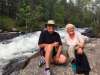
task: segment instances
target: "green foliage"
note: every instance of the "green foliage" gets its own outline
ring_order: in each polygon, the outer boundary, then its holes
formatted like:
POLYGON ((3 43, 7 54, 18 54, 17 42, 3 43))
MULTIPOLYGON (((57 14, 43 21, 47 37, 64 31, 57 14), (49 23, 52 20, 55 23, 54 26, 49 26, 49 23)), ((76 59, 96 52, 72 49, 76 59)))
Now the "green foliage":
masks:
POLYGON ((79 7, 81 7, 83 10, 83 7, 90 3, 91 0, 77 0, 78 3, 77 3, 79 7))
MULTIPOLYGON (((41 28, 40 27, 39 21, 42 19, 40 19, 42 16, 43 15, 42 10, 41 4, 36 3, 38 4, 33 10, 32 7, 28 1, 29 0, 22 0, 22 2, 21 2, 19 7, 19 11, 17 15, 18 15, 17 18, 18 23, 19 27, 19 30, 21 26, 22 27, 24 31, 31 32, 29 31, 34 31, 41 28)), ((40 1, 40 3, 41 3, 41 2, 40 1)))
POLYGON ((0 24, 2 29, 7 31, 11 31, 13 27, 14 29, 16 26, 16 21, 13 19, 9 17, 5 16, 0 16, 0 24))
POLYGON ((98 11, 97 9, 95 16, 94 14, 95 19, 94 17, 94 23, 95 21, 94 28, 97 35, 98 33, 99 38, 100 36, 100 7, 97 7, 98 11))
POLYGON ((64 23, 64 15, 65 13, 64 8, 66 1, 67 0, 43 0, 43 5, 42 3, 43 11, 43 20, 46 21, 50 19, 54 19, 56 21, 57 25, 57 26, 62 27, 62 26, 64 23))
POLYGON ((54 7, 57 0, 43 0, 43 5, 42 3, 43 10, 43 14, 44 12, 43 17, 45 21, 46 21, 50 19, 54 19, 55 12, 53 11, 55 10, 54 7))
POLYGON ((81 9, 77 6, 73 6, 75 5, 72 3, 70 4, 66 4, 65 10, 66 8, 65 12, 66 10, 65 16, 67 21, 68 19, 67 23, 72 23, 76 25, 77 26, 81 25, 82 23, 82 13, 81 9))
POLYGON ((74 6, 73 2, 72 4, 67 4, 66 7, 66 18, 69 20, 67 21, 74 24, 78 27, 88 27, 92 26, 93 22, 92 24, 93 20, 93 13, 85 9, 84 8, 84 12, 83 9, 78 6, 74 6))
POLYGON ((90 3, 91 0, 77 0, 77 4, 75 5, 72 3, 74 2, 66 3, 66 0, 20 0, 18 3, 14 2, 16 0, 7 0, 8 5, 12 4, 10 5, 12 6, 7 7, 6 0, 3 1, 2 5, 3 4, 5 8, 2 8, 2 10, 1 14, 6 14, 4 15, 12 17, 17 20, 16 21, 16 22, 12 19, 8 17, 3 16, 4 20, 3 18, 2 20, 0 16, 0 28, 6 29, 7 30, 11 30, 11 28, 16 27, 20 31, 27 31, 27 32, 39 30, 42 28, 43 28, 44 24, 50 19, 54 19, 57 25, 57 27, 65 27, 65 24, 68 23, 72 23, 76 25, 78 27, 89 27, 93 28, 96 33, 99 33, 100 32, 99 27, 100 29, 100 7, 97 7, 98 11, 97 9, 96 13, 92 13, 91 11, 87 10, 86 5, 90 3), (17 15, 13 17, 14 14, 15 14, 17 15), (12 10, 14 9, 15 11, 12 10), (10 13, 12 12, 13 14, 10 13), (11 12, 10 10, 11 8, 11 12), (17 25, 16 23, 17 21, 17 25))
POLYGON ((26 29, 27 32, 28 28, 28 24, 29 25, 32 14, 31 8, 27 1, 28 0, 21 0, 21 1, 18 12, 17 16, 17 20, 19 24, 18 25, 23 27, 23 25, 26 29))
POLYGON ((59 24, 60 27, 64 27, 62 26, 64 23, 64 19, 65 13, 64 9, 65 11, 65 2, 67 1, 64 0, 59 1, 61 2, 56 2, 55 7, 55 14, 54 18, 57 24, 59 24))

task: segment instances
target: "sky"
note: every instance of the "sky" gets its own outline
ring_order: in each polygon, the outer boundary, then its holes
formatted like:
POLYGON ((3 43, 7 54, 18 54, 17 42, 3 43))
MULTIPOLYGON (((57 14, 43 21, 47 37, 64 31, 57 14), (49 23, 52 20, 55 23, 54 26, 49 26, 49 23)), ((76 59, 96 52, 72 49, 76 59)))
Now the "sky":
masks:
MULTIPOLYGON (((76 3, 77 0, 71 0, 73 3, 76 3)), ((97 0, 92 0, 90 1, 95 2, 97 0)), ((70 0, 66 0, 68 2, 70 2, 70 0)))

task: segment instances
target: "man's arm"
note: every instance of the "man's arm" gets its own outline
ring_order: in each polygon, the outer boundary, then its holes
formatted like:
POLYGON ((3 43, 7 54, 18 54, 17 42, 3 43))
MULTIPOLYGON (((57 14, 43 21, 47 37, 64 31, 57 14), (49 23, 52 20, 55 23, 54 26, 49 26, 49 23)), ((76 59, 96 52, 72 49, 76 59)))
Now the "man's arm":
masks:
POLYGON ((62 46, 60 45, 58 48, 56 56, 59 57, 62 50, 62 46))
POLYGON ((57 56, 56 54, 57 57, 61 55, 60 54, 62 50, 62 43, 59 33, 58 35, 58 39, 59 47, 58 45, 57 56))
POLYGON ((42 31, 39 38, 38 45, 41 49, 42 48, 45 46, 44 41, 44 32, 42 31))
POLYGON ((40 49, 41 48, 44 48, 47 44, 39 44, 40 49))

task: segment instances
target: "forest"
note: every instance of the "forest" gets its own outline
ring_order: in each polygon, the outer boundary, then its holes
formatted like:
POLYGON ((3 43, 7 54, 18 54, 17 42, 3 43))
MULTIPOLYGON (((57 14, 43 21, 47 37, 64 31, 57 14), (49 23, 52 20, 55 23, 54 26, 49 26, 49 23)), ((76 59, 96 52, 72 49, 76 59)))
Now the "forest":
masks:
POLYGON ((93 1, 91 0, 76 0, 75 4, 72 0, 68 0, 70 1, 68 3, 67 0, 0 0, 0 30, 1 32, 8 31, 16 31, 27 32, 31 32, 35 31, 40 30, 44 27, 45 23, 50 19, 51 19, 55 20, 56 24, 56 27, 59 28, 66 27, 64 26, 68 23, 72 23, 77 27, 87 27, 92 28, 96 35, 100 36, 100 1, 91 2, 93 1))

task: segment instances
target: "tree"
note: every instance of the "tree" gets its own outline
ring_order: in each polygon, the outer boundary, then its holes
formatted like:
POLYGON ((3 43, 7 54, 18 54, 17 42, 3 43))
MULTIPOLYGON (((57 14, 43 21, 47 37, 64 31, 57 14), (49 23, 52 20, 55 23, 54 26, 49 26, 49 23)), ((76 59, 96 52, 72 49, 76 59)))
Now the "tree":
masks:
POLYGON ((32 0, 28 1, 30 0, 22 0, 20 3, 20 5, 18 9, 19 11, 17 15, 17 17, 19 28, 23 28, 23 30, 25 30, 29 32, 31 31, 35 31, 40 29, 43 21, 42 17, 43 19, 43 14, 42 9, 43 11, 42 5, 42 1, 41 0, 37 0, 34 2, 32 0), (34 7, 33 5, 34 4, 34 7))
POLYGON ((17 20, 18 20, 20 24, 19 23, 20 26, 25 27, 26 33, 28 31, 28 27, 30 23, 31 24, 32 15, 32 11, 31 7, 28 2, 27 0, 21 0, 20 5, 18 9, 19 9, 17 15, 17 20), (26 26, 24 26, 24 25, 25 25, 26 26))
POLYGON ((65 12, 65 10, 66 0, 57 0, 54 7, 55 10, 54 11, 55 13, 54 18, 59 27, 63 27, 64 25, 65 12))
POLYGON ((53 11, 55 10, 54 7, 57 0, 43 0, 43 5, 42 3, 43 9, 43 14, 44 12, 43 17, 45 21, 46 21, 50 19, 54 19, 55 12, 53 11))
POLYGON ((16 23, 15 20, 9 17, 5 16, 0 16, 0 29, 2 29, 4 31, 11 31, 13 30, 11 29, 16 27, 16 23))

